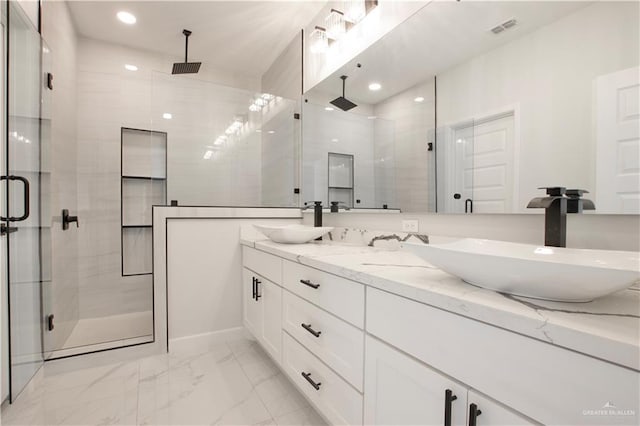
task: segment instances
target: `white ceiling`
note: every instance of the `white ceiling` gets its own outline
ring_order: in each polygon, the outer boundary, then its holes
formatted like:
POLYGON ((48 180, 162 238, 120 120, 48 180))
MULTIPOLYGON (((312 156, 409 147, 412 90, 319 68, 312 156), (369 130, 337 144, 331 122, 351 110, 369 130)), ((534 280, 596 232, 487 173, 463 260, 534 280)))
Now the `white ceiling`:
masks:
POLYGON ((434 1, 422 9, 382 39, 312 89, 307 97, 315 103, 341 96, 342 83, 339 77, 344 74, 349 76, 346 86, 346 97, 358 103, 376 104, 471 58, 514 40, 540 27, 548 24, 574 12, 578 9, 594 3, 585 1, 464 1, 460 2, 434 1), (496 35, 489 29, 512 18, 517 20, 517 26, 496 35), (378 91, 370 91, 367 86, 372 82, 379 82, 383 88, 378 91), (362 64, 362 68, 357 68, 356 63, 362 64))
POLYGON ((69 5, 76 28, 81 36, 184 58, 184 37, 181 31, 186 28, 194 32, 189 39, 189 62, 203 62, 203 66, 239 72, 251 76, 261 76, 283 50, 322 8, 326 1, 176 1, 70 1, 69 5), (117 11, 127 11, 137 16, 137 23, 133 25, 122 24, 116 17, 117 11))

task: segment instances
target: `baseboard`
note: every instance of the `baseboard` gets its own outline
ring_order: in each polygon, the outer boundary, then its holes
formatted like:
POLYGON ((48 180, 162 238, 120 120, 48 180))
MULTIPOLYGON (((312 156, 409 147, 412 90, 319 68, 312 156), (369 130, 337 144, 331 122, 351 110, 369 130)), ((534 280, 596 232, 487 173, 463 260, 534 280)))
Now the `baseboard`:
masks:
POLYGON ((227 329, 193 335, 181 337, 173 339, 169 339, 169 352, 185 348, 190 348, 200 346, 205 346, 240 339, 252 338, 246 329, 242 326, 227 329))

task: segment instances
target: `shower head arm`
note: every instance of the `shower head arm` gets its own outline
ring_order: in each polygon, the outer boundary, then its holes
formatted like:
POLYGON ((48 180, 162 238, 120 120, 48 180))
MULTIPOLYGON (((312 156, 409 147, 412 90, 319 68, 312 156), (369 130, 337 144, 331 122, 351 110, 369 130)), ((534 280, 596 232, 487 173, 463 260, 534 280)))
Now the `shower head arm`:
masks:
POLYGON ((344 75, 340 77, 342 79, 343 83, 343 88, 342 97, 345 98, 346 98, 345 94, 345 90, 346 80, 348 77, 349 76, 344 75))
POLYGON ((185 36, 185 63, 189 62, 188 61, 188 39, 192 32, 188 30, 184 29, 183 28, 183 33, 185 36))

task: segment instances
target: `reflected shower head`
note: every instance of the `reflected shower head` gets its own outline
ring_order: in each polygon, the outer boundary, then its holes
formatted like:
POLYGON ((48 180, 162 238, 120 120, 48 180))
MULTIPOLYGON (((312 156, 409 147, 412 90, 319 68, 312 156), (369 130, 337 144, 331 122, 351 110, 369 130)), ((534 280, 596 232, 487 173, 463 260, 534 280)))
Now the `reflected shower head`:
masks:
POLYGON ((348 76, 344 75, 340 77, 343 82, 343 95, 331 101, 330 103, 344 111, 347 111, 358 106, 356 104, 350 101, 345 97, 345 86, 347 77, 348 76))
POLYGON ((184 29, 183 33, 185 36, 185 62, 173 63, 172 74, 183 74, 198 73, 200 67, 202 62, 188 62, 188 39, 192 32, 188 30, 184 29))

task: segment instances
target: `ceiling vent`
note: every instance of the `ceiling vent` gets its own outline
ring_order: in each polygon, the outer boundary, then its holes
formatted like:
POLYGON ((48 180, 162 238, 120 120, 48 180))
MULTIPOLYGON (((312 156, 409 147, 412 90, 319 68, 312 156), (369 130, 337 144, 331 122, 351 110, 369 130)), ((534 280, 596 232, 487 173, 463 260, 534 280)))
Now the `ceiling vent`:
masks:
POLYGON ((510 19, 492 28, 493 29, 489 30, 495 34, 498 34, 504 31, 513 27, 518 23, 515 19, 510 19))

